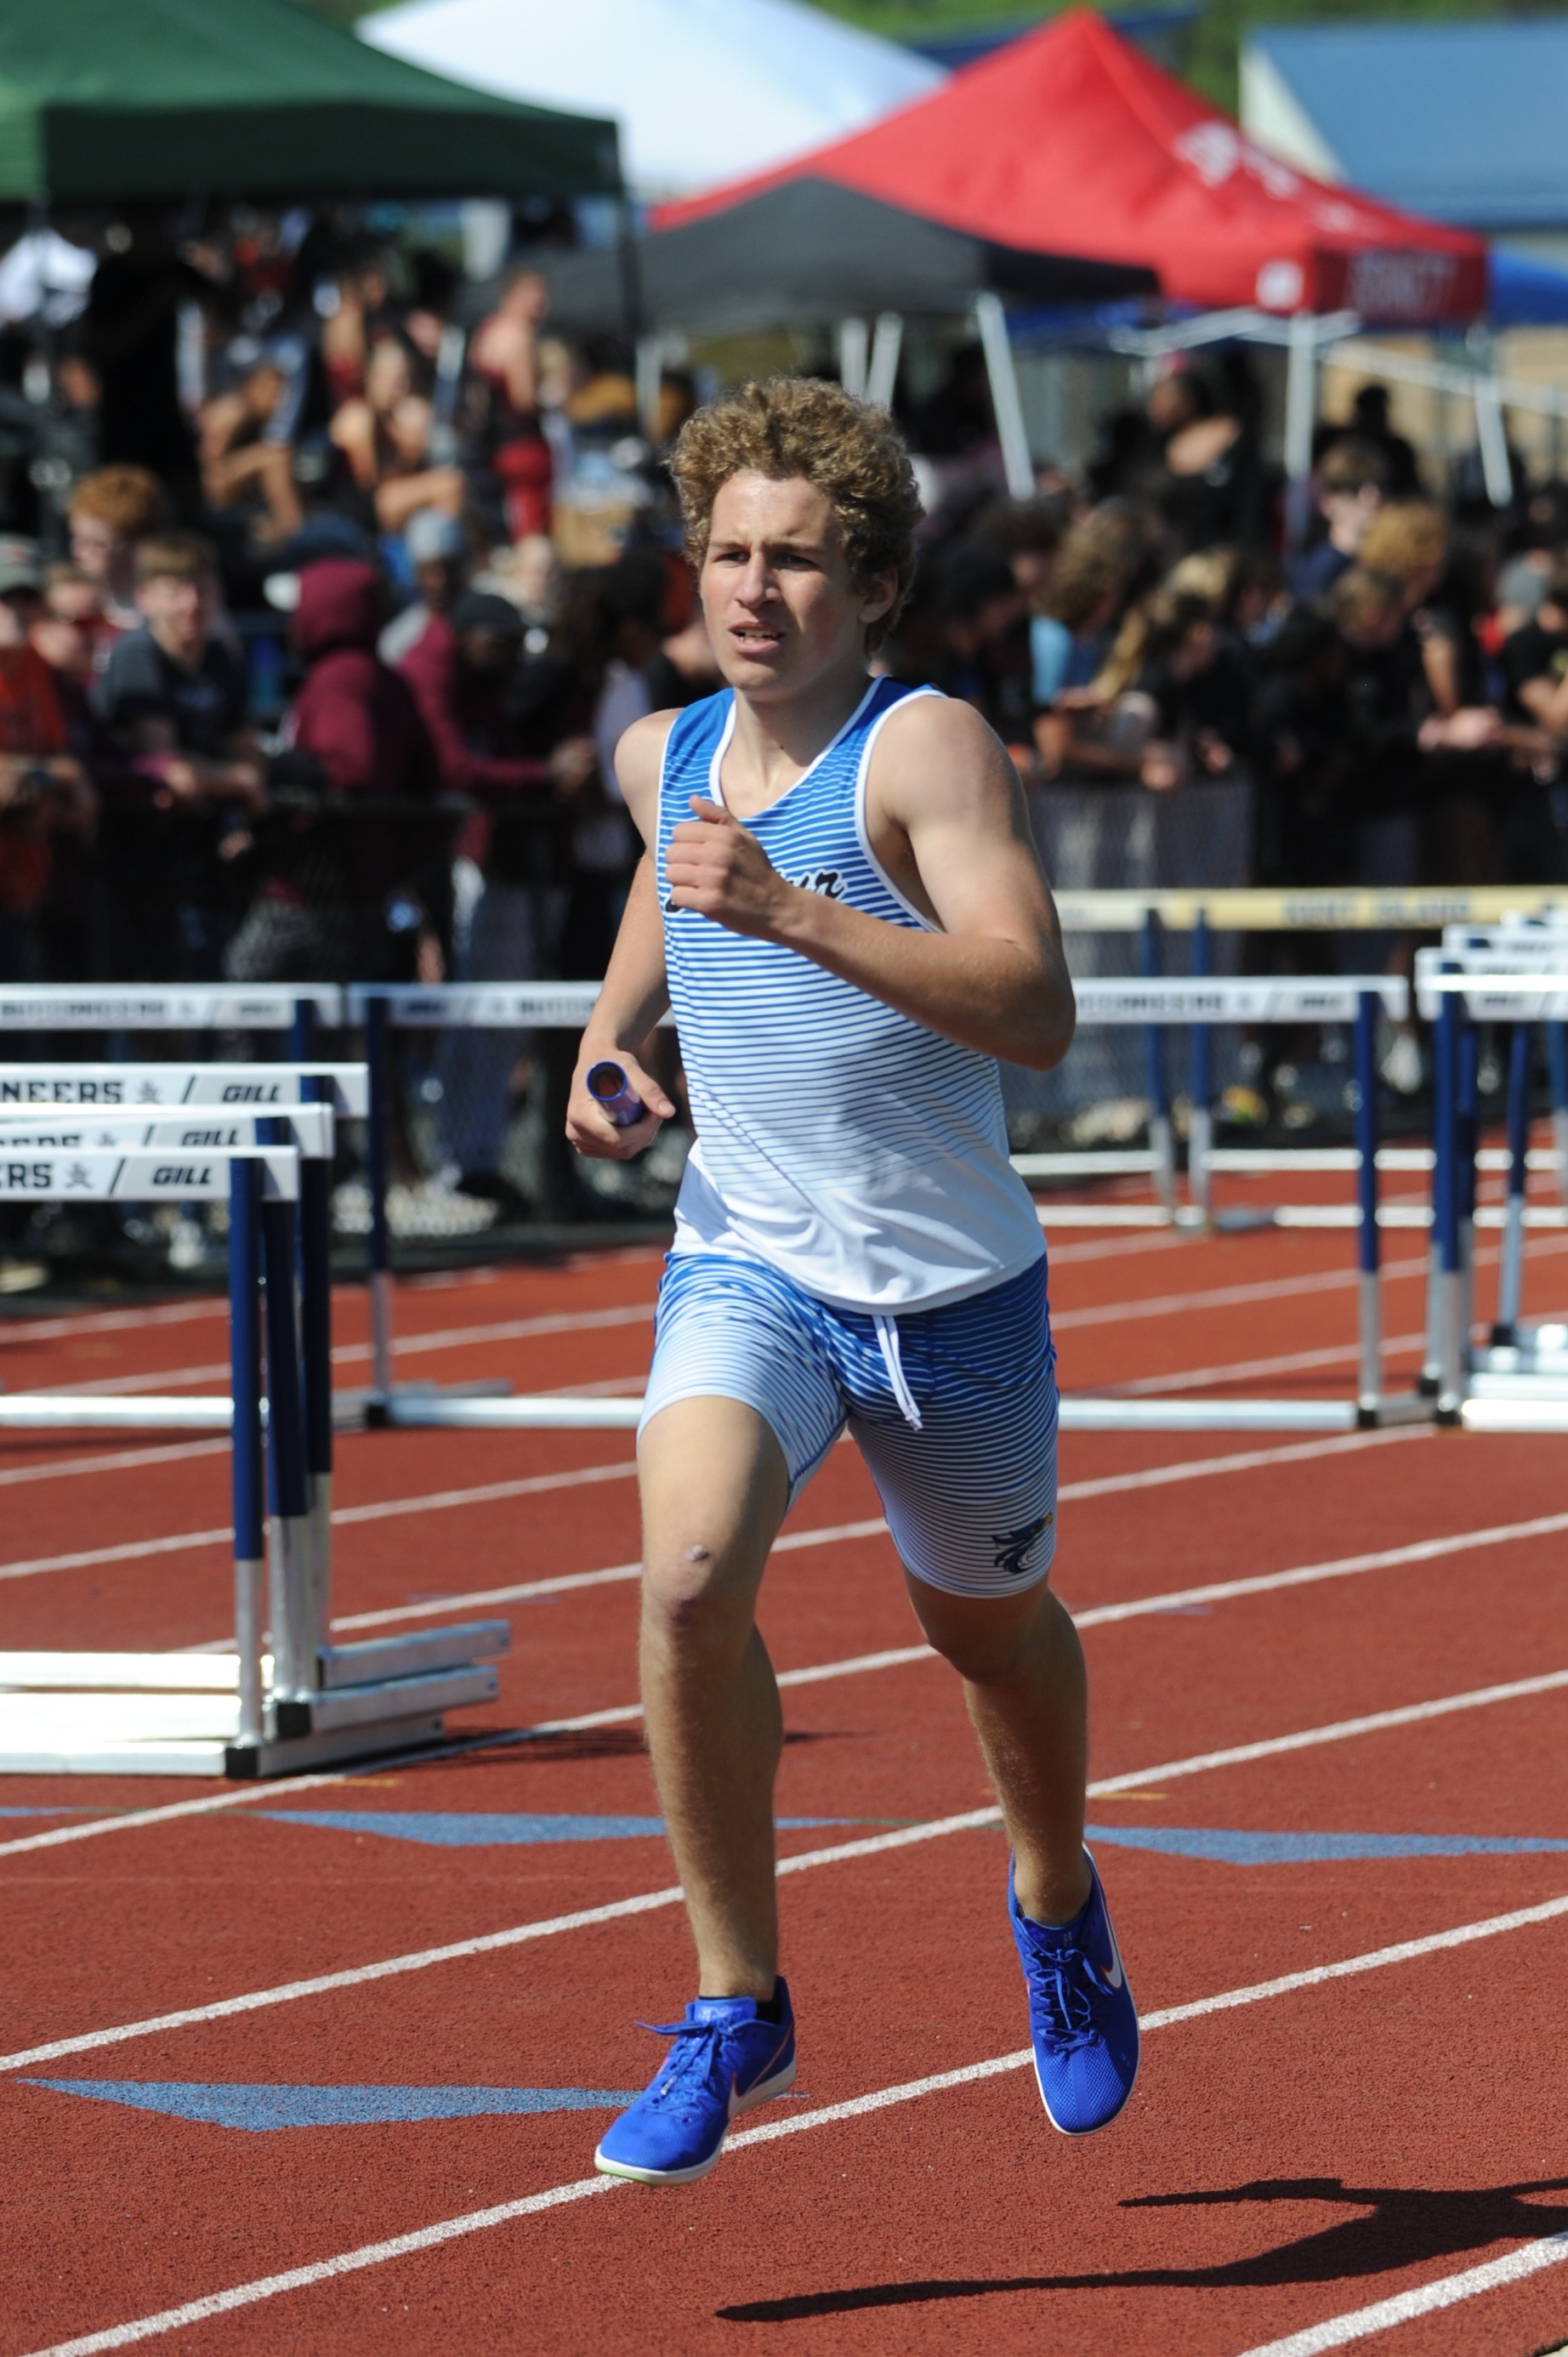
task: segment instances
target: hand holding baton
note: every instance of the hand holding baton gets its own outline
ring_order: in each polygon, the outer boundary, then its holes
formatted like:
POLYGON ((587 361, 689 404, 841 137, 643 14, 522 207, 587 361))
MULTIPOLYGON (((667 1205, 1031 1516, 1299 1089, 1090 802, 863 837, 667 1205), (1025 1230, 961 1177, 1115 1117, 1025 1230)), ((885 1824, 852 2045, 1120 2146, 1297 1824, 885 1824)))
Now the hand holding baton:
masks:
POLYGON ((590 1066, 586 1078, 586 1086, 599 1111, 617 1127, 628 1127, 641 1120, 649 1110, 632 1087, 623 1068, 618 1063, 606 1060, 590 1066))

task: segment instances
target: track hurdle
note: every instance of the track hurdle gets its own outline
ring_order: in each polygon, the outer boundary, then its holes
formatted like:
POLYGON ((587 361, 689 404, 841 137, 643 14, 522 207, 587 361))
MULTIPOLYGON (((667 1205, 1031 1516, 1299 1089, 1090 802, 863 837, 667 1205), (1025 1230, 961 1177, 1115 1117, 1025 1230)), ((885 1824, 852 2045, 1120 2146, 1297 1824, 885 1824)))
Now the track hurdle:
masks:
MULTIPOLYGON (((229 1200, 232 1469, 235 1649, 233 1654, 0 1653, 0 1772, 266 1776, 433 1741, 443 1734, 446 1710, 495 1697, 497 1674, 482 1659, 509 1649, 506 1622, 477 1622, 338 1648, 327 1643, 329 1569, 326 1521, 312 1518, 306 1362, 314 1351, 298 1320, 296 1210, 303 1157, 297 1146, 243 1143, 194 1148, 135 1146, 24 1144, 20 1126, 0 1143, 0 1200, 229 1200), (263 1587, 273 1642, 263 1652, 263 1587), (263 1469, 272 1513, 263 1513, 263 1469)), ((309 1108, 328 1124, 331 1108, 309 1108)))
MULTIPOLYGON (((1299 1224, 1363 1227, 1358 1395, 1346 1400, 1125 1399, 1069 1395, 1061 1404, 1066 1429, 1133 1431, 1271 1430, 1337 1431, 1427 1415, 1425 1403, 1388 1396, 1382 1386, 1378 1232, 1391 1218, 1376 1205, 1376 1093, 1367 1092, 1363 1120, 1367 1170, 1358 1205, 1303 1208, 1299 1224)), ((1403 1015, 1407 987, 1397 976, 1350 977, 1324 980, 1097 979, 1079 985, 1079 1020, 1137 1026, 1159 1040, 1171 1027, 1243 1022, 1349 1021, 1362 1027, 1369 1067, 1379 1006, 1403 1015)), ((583 984, 351 993, 351 1011, 365 1019, 368 1041, 391 1022, 432 1025, 470 1020, 525 1028, 581 1028, 596 998, 598 985, 583 984)), ((642 1405, 636 1397, 574 1398, 399 1391, 379 1375, 380 1420, 392 1426, 500 1430, 634 1429, 642 1405)), ((1190 1206, 1061 1206, 1041 1211, 1047 1226, 1203 1225, 1205 1214, 1190 1206)), ((1101 1168, 1126 1169, 1127 1157, 1076 1155, 1016 1156, 1014 1165, 1026 1178, 1079 1176, 1101 1168)), ((381 1368, 391 1373, 390 1279, 381 1368)), ((1157 1146, 1138 1166, 1158 1178, 1162 1153, 1157 1146)), ((1291 1223, 1284 1212, 1268 1215, 1278 1224, 1291 1223)), ((373 1055, 371 1103, 377 1102, 373 1055)), ((1355 1157, 1335 1167, 1359 1168, 1355 1157)))
MULTIPOLYGON (((61 1151, 140 1146, 177 1154, 269 1141, 269 1118, 291 1134, 301 1152, 311 1271, 304 1290, 306 1315, 317 1320, 329 1297, 329 1194, 335 1115, 363 1116, 369 1101, 365 1069, 358 1064, 51 1064, 0 1065, 0 1144, 29 1135, 61 1151)), ((227 1400, 174 1394, 120 1399, 64 1392, 0 1394, 0 1428, 225 1429, 231 1417, 227 1400)))
POLYGON ((363 1026, 369 1074, 370 1115, 368 1176, 371 1202, 370 1284, 372 1334, 372 1378, 366 1415, 372 1424, 406 1426, 450 1421, 444 1410, 456 1401, 506 1396, 511 1386, 493 1380, 450 1386, 393 1384, 393 1314, 391 1234, 387 1215, 391 1104, 391 1028, 430 1029, 453 1028, 582 1030, 600 991, 598 982, 535 982, 512 985, 454 985, 431 986, 356 985, 344 991, 344 1020, 363 1026))
POLYGON ((1417 1005, 1434 1026, 1439 1088, 1434 1193, 1440 1203, 1440 1276, 1444 1306, 1441 1327, 1439 1415, 1471 1431, 1568 1432, 1568 1329, 1559 1324, 1525 1328, 1519 1317, 1527 1234, 1531 1229, 1568 1227, 1568 1209, 1526 1201, 1529 1167, 1539 1159, 1528 1153, 1530 1027, 1544 1025, 1549 1043, 1568 1019, 1568 942, 1537 957, 1515 948, 1517 972, 1498 971, 1513 944, 1456 942, 1417 954, 1417 1005), (1463 1213, 1473 1198, 1477 1157, 1462 1103, 1466 1062, 1473 1060, 1476 1027, 1483 1022, 1509 1026, 1508 1149, 1489 1160, 1508 1169, 1506 1201, 1474 1211, 1474 1224, 1501 1228, 1503 1246, 1498 1327, 1512 1337, 1473 1350, 1464 1262, 1463 1213))

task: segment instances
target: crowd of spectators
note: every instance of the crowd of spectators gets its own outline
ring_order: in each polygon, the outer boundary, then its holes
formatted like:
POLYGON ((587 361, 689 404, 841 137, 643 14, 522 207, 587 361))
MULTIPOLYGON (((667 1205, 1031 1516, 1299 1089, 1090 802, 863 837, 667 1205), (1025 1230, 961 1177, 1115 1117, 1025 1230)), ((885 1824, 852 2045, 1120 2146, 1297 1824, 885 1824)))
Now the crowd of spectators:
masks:
MULTIPOLYGON (((524 260, 478 305, 435 255, 335 235, 325 223, 253 219, 180 251, 150 214, 109 233, 83 313, 55 337, 48 447, 63 464, 0 472, 0 980, 517 979, 602 973, 637 848, 613 779, 615 740, 640 712, 702 695, 716 683, 659 453, 697 397, 689 378, 667 375, 650 437, 625 349, 553 333, 545 278, 524 260)), ((1194 812, 1219 784, 1246 791, 1245 874, 1206 875, 1201 827, 1185 837, 1191 871, 1146 881, 1388 885, 1560 878, 1568 838, 1568 485, 1524 482, 1504 513, 1422 464, 1374 385, 1316 436, 1312 529, 1287 554, 1283 486, 1260 437, 1257 389, 1240 358, 1175 362, 1104 429, 1086 468, 1042 468, 1033 499, 1005 498, 981 353, 962 347, 928 399, 900 402, 928 506, 918 593, 879 662, 975 704, 1011 748, 1039 815, 1120 790, 1194 812)), ((461 1185, 499 1200, 509 1093, 522 1042, 478 1033, 443 1043, 444 1155, 461 1185)), ((27 350, 14 337, 0 356, 19 382, 27 350)))
MULTIPOLYGON (((929 680, 981 705, 1042 797, 1129 782, 1161 796, 1225 779, 1250 790, 1249 880, 1273 886, 1400 886, 1556 881, 1568 873, 1568 485, 1522 483, 1512 511, 1500 512, 1438 479, 1391 428, 1385 390, 1364 387, 1348 416, 1319 427, 1314 465, 1314 525, 1299 552, 1283 554, 1283 484, 1263 462, 1248 393, 1187 365, 1157 379, 1142 405, 1112 418, 1081 482, 1047 474, 1034 501, 986 503, 973 494, 946 529, 940 508, 916 600, 886 659, 897 676, 929 680)), ((1147 878, 1170 885, 1227 880, 1197 872, 1147 878)))

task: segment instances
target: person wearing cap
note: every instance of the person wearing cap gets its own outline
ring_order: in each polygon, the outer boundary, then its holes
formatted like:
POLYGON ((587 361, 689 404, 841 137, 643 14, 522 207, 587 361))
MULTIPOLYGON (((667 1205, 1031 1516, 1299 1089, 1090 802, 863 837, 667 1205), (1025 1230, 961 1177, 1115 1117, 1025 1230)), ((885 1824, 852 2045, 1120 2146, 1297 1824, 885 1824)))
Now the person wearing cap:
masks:
POLYGON ((64 717, 48 665, 28 640, 30 628, 41 609, 44 578, 35 543, 10 536, 0 540, 0 977, 10 982, 34 982, 45 978, 39 922, 54 868, 51 836, 62 828, 91 835, 97 802, 82 767, 70 754, 64 717))
MULTIPOLYGON (((444 791, 476 798, 492 808, 472 823, 460 843, 456 875, 456 966, 461 981, 527 980, 542 971, 532 855, 539 808, 575 798, 595 770, 597 757, 591 737, 566 737, 543 758, 518 751, 509 694, 524 639, 524 619, 510 598, 468 588, 446 612, 435 611, 398 667, 410 686, 439 757, 444 791)), ((444 1145, 464 1190, 515 1209, 515 1191, 499 1172, 508 1115, 510 1074, 525 1042, 522 1032, 485 1031, 447 1033, 441 1049, 444 1145)))
POLYGON ((416 589, 416 599, 382 629, 377 646, 382 661, 395 666, 417 644, 433 615, 447 613, 463 590, 467 568, 468 544, 464 528, 456 518, 436 508, 419 510, 411 519, 403 537, 404 553, 416 589))

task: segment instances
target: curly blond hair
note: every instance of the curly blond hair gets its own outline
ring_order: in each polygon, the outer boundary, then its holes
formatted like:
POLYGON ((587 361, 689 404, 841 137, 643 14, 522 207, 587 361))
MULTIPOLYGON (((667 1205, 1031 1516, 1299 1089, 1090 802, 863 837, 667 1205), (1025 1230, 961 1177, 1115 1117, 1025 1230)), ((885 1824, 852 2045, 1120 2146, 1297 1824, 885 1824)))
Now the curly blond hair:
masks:
POLYGON ((803 479, 821 490, 832 505, 852 583, 862 595, 888 570, 897 574, 895 603, 867 630, 867 652, 875 652, 892 630, 911 592, 915 569, 915 536, 922 509, 909 457, 899 431, 886 410, 856 399, 832 382, 777 375, 740 385, 693 414, 681 431, 669 462, 681 498, 688 558, 699 568, 706 554, 714 501, 725 480, 748 471, 777 480, 803 479))

